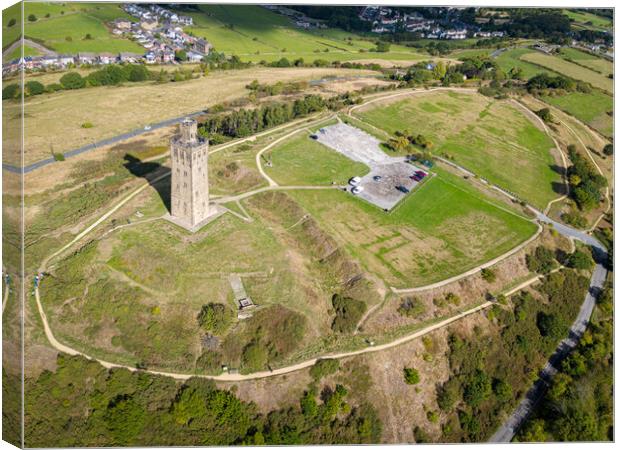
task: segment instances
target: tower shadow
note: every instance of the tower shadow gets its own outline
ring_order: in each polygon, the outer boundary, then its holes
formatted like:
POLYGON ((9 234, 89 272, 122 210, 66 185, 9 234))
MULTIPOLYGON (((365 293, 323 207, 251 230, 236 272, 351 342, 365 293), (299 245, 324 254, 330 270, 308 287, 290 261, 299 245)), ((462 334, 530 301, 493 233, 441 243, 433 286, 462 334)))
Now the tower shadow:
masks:
POLYGON ((156 190, 168 212, 171 213, 171 190, 170 177, 165 178, 157 181, 153 181, 159 176, 170 171, 170 169, 157 162, 151 161, 146 162, 129 154, 125 154, 124 158, 125 162, 123 166, 128 170, 128 172, 137 177, 143 178, 148 181, 151 186, 156 190))

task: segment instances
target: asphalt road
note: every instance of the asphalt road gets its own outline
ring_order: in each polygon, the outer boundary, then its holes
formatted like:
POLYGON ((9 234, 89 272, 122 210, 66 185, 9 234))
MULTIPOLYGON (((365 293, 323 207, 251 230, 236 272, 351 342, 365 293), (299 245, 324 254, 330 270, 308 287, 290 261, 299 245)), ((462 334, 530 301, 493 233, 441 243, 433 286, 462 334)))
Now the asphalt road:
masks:
MULTIPOLYGON (((578 314, 570 329, 567 337, 561 341, 545 366, 541 371, 537 380, 511 415, 493 435, 488 441, 494 443, 509 442, 513 439, 516 433, 540 401, 547 389, 560 364, 577 345, 586 329, 595 305, 597 295, 603 287, 607 275, 607 271, 601 262, 597 262, 590 281, 590 287, 578 314)), ((555 229, 564 236, 578 240, 593 247, 597 261, 604 261, 606 257, 606 250, 595 238, 583 232, 576 230, 554 221, 538 211, 534 210, 541 222, 552 224, 555 229)))
MULTIPOLYGON (((111 145, 148 132, 179 123, 187 117, 196 117, 206 113, 206 109, 178 117, 151 124, 149 129, 140 128, 113 137, 98 141, 64 153, 64 158, 69 158, 104 146, 111 145)), ((45 159, 24 166, 23 172, 28 173, 53 163, 57 161, 52 157, 45 159)), ((366 75, 358 75, 346 77, 335 77, 312 80, 309 83, 313 86, 336 80, 342 80, 352 78, 376 78, 366 75)), ((22 169, 20 167, 5 163, 2 164, 3 170, 15 173, 21 173, 22 169)))

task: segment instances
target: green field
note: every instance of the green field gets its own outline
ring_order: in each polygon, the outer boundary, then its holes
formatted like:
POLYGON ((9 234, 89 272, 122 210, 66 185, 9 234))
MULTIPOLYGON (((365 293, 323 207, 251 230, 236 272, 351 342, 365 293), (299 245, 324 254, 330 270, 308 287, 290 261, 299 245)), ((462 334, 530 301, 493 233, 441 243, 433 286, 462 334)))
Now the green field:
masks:
POLYGON ((517 215, 501 209, 465 181, 439 169, 436 176, 410 194, 392 213, 388 214, 365 202, 339 190, 297 191, 290 194, 345 246, 354 258, 360 261, 366 270, 376 274, 390 285, 401 288, 424 285, 445 279, 463 272, 503 253, 529 237, 536 229, 534 224, 517 215))
POLYGON ((281 185, 316 185, 345 184, 351 177, 364 175, 370 170, 364 164, 354 161, 318 143, 310 138, 308 133, 300 133, 299 135, 274 148, 266 157, 271 159, 272 167, 267 167, 263 164, 266 173, 281 185))
POLYGON ((613 135, 613 117, 607 113, 613 111, 613 99, 608 95, 599 91, 594 91, 588 94, 577 92, 573 92, 562 96, 544 97, 544 101, 551 104, 568 113, 602 133, 604 135, 610 137, 613 135))
POLYGON ((551 70, 577 80, 588 82, 593 86, 604 90, 609 93, 613 92, 613 80, 602 74, 560 58, 538 52, 521 55, 522 60, 536 64, 547 68, 551 70))
MULTIPOLYGON (((11 61, 17 59, 21 57, 21 47, 18 46, 10 53, 3 57, 3 61, 11 61)), ((27 45, 23 45, 24 52, 24 56, 38 56, 42 54, 36 49, 27 45)))
POLYGON ((557 184, 561 182, 561 176, 553 170, 554 160, 551 150, 553 146, 552 140, 510 103, 495 101, 477 94, 465 94, 450 92, 431 92, 377 106, 372 105, 356 114, 365 121, 392 134, 406 130, 413 134, 422 134, 432 141, 434 153, 451 157, 455 162, 464 166, 479 175, 529 201, 542 210, 549 201, 557 197, 557 184))
POLYGON ((496 61, 502 70, 507 73, 514 67, 517 67, 522 69, 524 79, 528 79, 540 73, 545 73, 555 75, 552 71, 546 69, 530 63, 521 59, 522 56, 534 53, 533 50, 526 48, 516 48, 501 53, 496 59, 496 61))
POLYGON ((613 73, 613 62, 607 60, 577 49, 563 47, 560 52, 560 53, 564 59, 571 60, 577 64, 585 66, 606 76, 613 73))
POLYGON ((572 25, 576 28, 589 29, 600 31, 609 30, 613 29, 613 22, 608 18, 582 11, 578 11, 565 9, 562 13, 574 21, 572 25))
POLYGON ((42 41, 44 45, 60 53, 95 52, 130 52, 143 53, 145 48, 127 39, 114 37, 107 29, 105 23, 119 17, 130 17, 116 4, 87 4, 83 3, 67 4, 65 8, 58 4, 45 4, 27 3, 25 7, 25 16, 34 13, 39 19, 35 22, 25 21, 25 35, 42 41), (87 34, 91 35, 92 39, 86 39, 87 34), (44 18, 47 13, 51 14, 49 18, 44 18))
POLYGON ((201 12, 187 13, 194 18, 194 26, 187 28, 196 35, 202 36, 212 42, 216 49, 227 54, 236 54, 243 59, 257 62, 262 60, 271 61, 284 57, 294 59, 301 57, 308 61, 323 59, 328 61, 339 60, 373 59, 418 60, 424 57, 412 49, 403 46, 393 45, 390 52, 380 53, 369 51, 375 47, 373 40, 362 39, 357 35, 334 29, 304 30, 295 27, 289 19, 259 6, 243 5, 200 5, 201 12))
MULTIPOLYGON (((144 48, 127 39, 118 38, 111 34, 106 27, 105 23, 121 17, 130 18, 121 8, 119 4, 107 3, 61 3, 27 2, 24 6, 24 36, 40 40, 43 45, 60 53, 95 52, 129 52, 144 53, 144 48), (32 14, 36 17, 36 21, 26 20, 32 14), (92 39, 84 39, 87 34, 91 35, 92 39)), ((3 11, 3 49, 19 38, 20 32, 19 18, 20 12, 18 5, 3 11), (18 24, 7 28, 8 22, 12 17, 16 20, 18 24)))

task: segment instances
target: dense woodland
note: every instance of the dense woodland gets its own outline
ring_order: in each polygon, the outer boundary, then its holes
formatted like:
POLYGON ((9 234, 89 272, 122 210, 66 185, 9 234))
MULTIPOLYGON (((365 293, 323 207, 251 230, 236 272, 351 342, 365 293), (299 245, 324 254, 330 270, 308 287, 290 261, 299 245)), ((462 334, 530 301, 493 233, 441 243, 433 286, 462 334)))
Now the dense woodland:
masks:
POLYGON ((613 432, 613 289, 608 285, 599 298, 593 319, 575 351, 565 360, 533 417, 529 420, 516 438, 521 441, 535 442, 556 441, 605 441, 614 439, 613 432))
MULTIPOLYGON (((328 443, 353 444, 380 442, 382 426, 373 407, 367 404, 357 405, 348 403, 348 390, 346 386, 333 385, 318 393, 316 380, 335 369, 333 363, 321 364, 312 374, 316 381, 310 384, 297 405, 263 414, 259 412, 255 404, 239 400, 234 393, 234 388, 230 391, 218 389, 212 381, 194 378, 181 385, 170 378, 122 369, 107 370, 97 363, 82 358, 60 355, 54 372, 45 371, 36 379, 28 380, 26 385, 25 426, 28 447, 128 446, 166 445, 171 446, 253 444, 313 444, 328 443)), ((18 386, 17 379, 4 373, 4 394, 11 396, 7 386, 18 386)), ((6 416, 11 410, 4 408, 5 420, 12 419, 6 416)))
MULTIPOLYGON (((475 328, 473 334, 467 336, 452 334, 449 339, 450 378, 439 387, 437 401, 442 413, 447 416, 439 442, 479 442, 488 439, 500 424, 505 413, 510 413, 522 396, 538 377, 538 372, 559 342, 567 333, 588 288, 589 278, 576 270, 564 270, 547 276, 537 288, 535 294, 524 292, 514 296, 508 301, 503 298, 487 313, 492 325, 489 329, 475 328)), ((429 438, 423 427, 420 423, 418 429, 419 436, 429 438)), ((532 259, 540 257, 546 260, 546 251, 533 254, 532 259)), ((542 270, 549 262, 536 265, 542 270)))

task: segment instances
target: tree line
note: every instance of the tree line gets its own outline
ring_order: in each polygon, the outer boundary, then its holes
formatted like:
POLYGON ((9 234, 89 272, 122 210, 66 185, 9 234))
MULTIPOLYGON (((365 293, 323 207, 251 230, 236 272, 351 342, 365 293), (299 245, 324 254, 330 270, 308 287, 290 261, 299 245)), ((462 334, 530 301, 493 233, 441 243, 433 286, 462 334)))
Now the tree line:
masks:
MULTIPOLYGON (((382 425, 373 407, 367 404, 355 404, 348 401, 348 389, 343 385, 327 386, 319 394, 316 381, 310 384, 296 405, 261 414, 255 404, 238 399, 233 390, 218 389, 213 381, 194 378, 179 384, 172 379, 143 372, 133 372, 123 369, 106 369, 97 363, 78 356, 58 355, 56 371, 44 371, 35 379, 27 379, 25 389, 25 437, 27 445, 33 447, 144 446, 243 445, 340 444, 379 443, 381 436, 382 425)), ((16 387, 20 379, 5 372, 3 387, 7 393, 7 384, 16 387)), ((10 420, 11 413, 18 414, 17 403, 14 408, 4 408, 5 419, 10 420)))

